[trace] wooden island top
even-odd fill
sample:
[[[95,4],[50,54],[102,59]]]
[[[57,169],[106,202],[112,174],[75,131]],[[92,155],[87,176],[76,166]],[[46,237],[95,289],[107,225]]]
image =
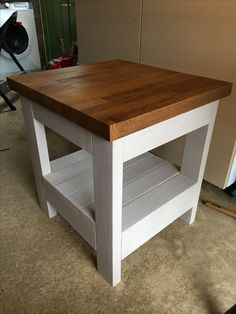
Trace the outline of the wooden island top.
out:
[[[23,96],[47,108],[69,120],[83,127],[109,141],[113,141],[130,134],[160,122],[224,97],[231,93],[232,84],[227,82],[182,73],[120,60],[104,62],[56,70],[33,73],[8,78],[9,87],[18,92]]]

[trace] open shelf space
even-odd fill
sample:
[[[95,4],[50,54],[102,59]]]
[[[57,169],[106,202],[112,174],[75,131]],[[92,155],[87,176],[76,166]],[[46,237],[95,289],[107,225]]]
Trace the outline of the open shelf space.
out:
[[[126,257],[130,253],[162,229],[189,209],[192,190],[195,186],[193,181],[181,174],[174,166],[163,159],[148,152],[128,161],[124,163],[123,180],[123,203],[122,226],[122,258]],[[83,150],[76,152],[53,161],[51,161],[51,168],[52,172],[44,177],[45,190],[47,199],[70,224],[96,249],[95,230],[95,212],[93,178],[93,165],[92,156]],[[185,199],[179,197],[182,193],[187,193]],[[158,231],[156,220],[160,227]],[[138,236],[142,233],[142,237]]]

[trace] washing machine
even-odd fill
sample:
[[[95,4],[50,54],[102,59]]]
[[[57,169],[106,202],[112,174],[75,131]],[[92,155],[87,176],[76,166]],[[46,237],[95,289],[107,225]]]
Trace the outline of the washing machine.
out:
[[[36,30],[33,8],[31,2],[16,2],[10,3],[6,2],[4,3],[0,2],[0,27],[4,24],[15,11],[17,11],[17,21],[22,23],[28,35],[28,46],[24,52],[15,56],[23,67],[25,71],[41,70],[39,51]],[[7,76],[20,71],[19,69],[8,53],[1,48],[0,57],[0,77]]]

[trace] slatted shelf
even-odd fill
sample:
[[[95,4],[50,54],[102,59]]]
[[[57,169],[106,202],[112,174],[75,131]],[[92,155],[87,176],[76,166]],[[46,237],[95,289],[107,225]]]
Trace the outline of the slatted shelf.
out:
[[[122,257],[124,258],[140,245],[146,241],[139,239],[139,230],[148,226],[146,237],[151,238],[156,232],[149,232],[153,229],[149,225],[161,215],[164,215],[163,224],[167,225],[182,214],[189,209],[187,203],[183,204],[183,212],[172,213],[168,219],[168,210],[163,214],[163,206],[174,200],[178,203],[178,196],[185,191],[189,190],[194,187],[194,182],[184,176],[171,164],[155,155],[150,153],[146,153],[124,163],[123,182],[123,214],[122,229],[123,233],[122,238]],[[70,224],[96,249],[95,232],[95,213],[92,157],[86,152],[82,150],[50,162],[52,172],[44,177],[44,183],[46,186],[47,199]],[[175,206],[172,205],[173,210],[175,210]]]

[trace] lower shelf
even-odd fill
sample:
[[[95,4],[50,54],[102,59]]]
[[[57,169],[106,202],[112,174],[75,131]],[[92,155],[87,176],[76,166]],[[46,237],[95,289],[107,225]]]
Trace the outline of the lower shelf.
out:
[[[191,195],[194,193],[195,183],[188,178],[183,176],[173,165],[151,153],[146,153],[124,163],[123,184],[122,244],[122,257],[125,257],[173,221],[179,217],[191,208]],[[52,172],[44,177],[45,188],[47,199],[66,220],[96,249],[95,224],[95,213],[92,158],[91,155],[82,150],[63,157],[51,162],[51,166]]]

